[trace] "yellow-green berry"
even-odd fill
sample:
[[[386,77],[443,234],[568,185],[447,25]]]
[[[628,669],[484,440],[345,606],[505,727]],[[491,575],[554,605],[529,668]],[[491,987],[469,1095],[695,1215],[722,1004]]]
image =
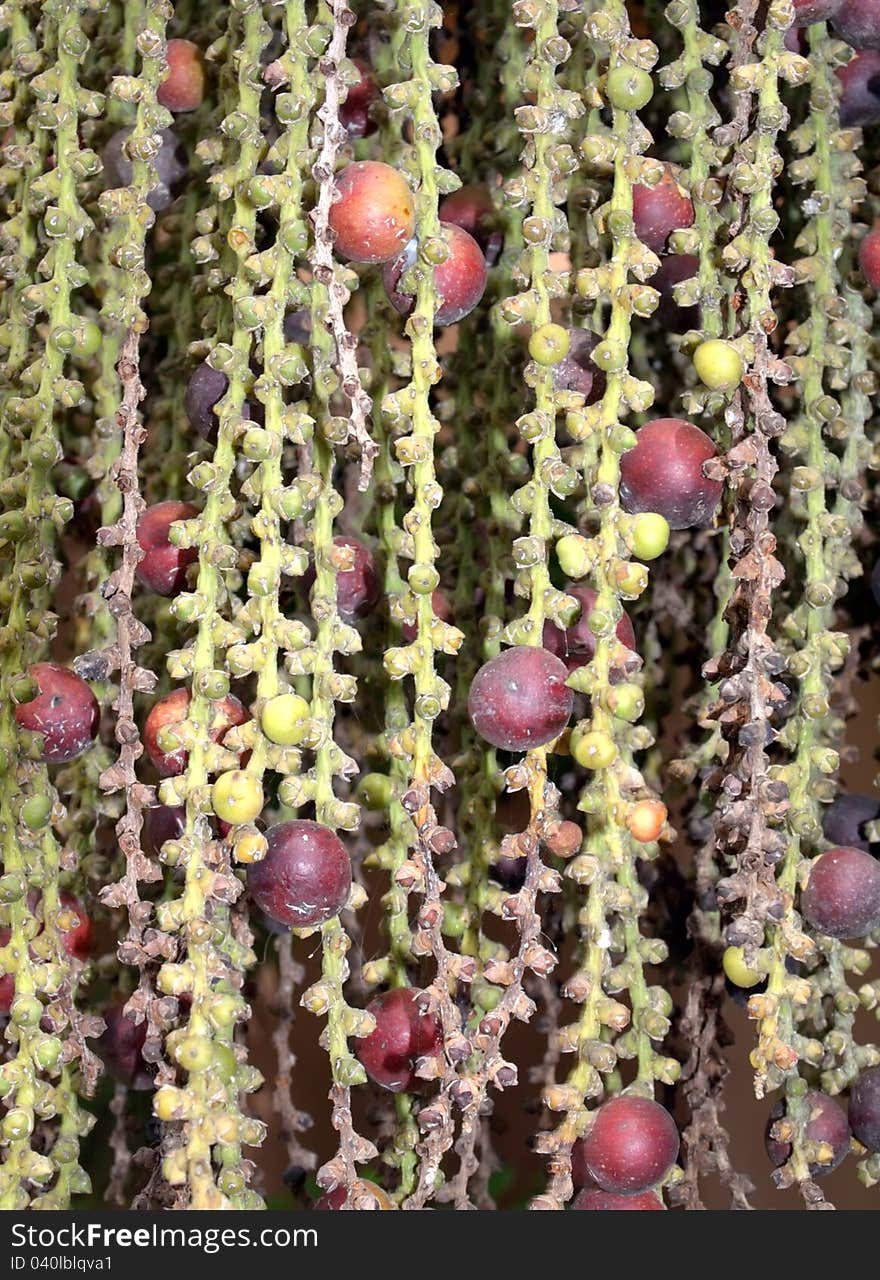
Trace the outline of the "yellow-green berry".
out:
[[[713,390],[730,391],[740,384],[743,372],[743,360],[736,348],[728,342],[718,339],[711,339],[700,344],[693,353],[693,361],[696,372],[705,386]]]
[[[308,702],[296,693],[285,693],[268,699],[261,712],[261,726],[266,737],[274,743],[284,746],[294,746],[300,744],[306,737],[309,729],[310,707]]]
[[[590,730],[585,732],[575,729],[571,736],[570,745],[571,756],[583,767],[596,770],[605,768],[612,764],[617,755],[617,749],[612,738],[604,731]]]
[[[212,803],[215,814],[223,821],[234,825],[254,821],[262,811],[264,800],[262,786],[258,778],[241,770],[234,770],[221,774],[217,779],[212,790]]]
[[[725,974],[731,983],[739,988],[748,989],[758,985],[766,975],[757,970],[753,969],[746,964],[743,948],[738,946],[728,946],[723,954],[722,965]]]
[[[632,111],[642,109],[653,97],[653,83],[651,75],[643,69],[632,65],[623,65],[610,70],[606,78],[606,96],[611,106],[617,109]]]
[[[531,358],[541,365],[548,366],[558,364],[568,355],[570,344],[569,331],[562,326],[554,323],[548,323],[537,328],[531,335],[528,348]]]
[[[653,560],[663,553],[669,544],[670,527],[664,515],[653,512],[645,512],[636,515],[633,520],[631,539],[632,548],[635,555],[644,560]]]

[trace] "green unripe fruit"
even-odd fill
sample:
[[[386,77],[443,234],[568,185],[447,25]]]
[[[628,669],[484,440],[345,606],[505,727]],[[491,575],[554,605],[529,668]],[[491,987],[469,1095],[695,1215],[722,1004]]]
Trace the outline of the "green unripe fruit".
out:
[[[748,989],[758,985],[766,975],[757,970],[750,968],[745,961],[743,948],[736,946],[728,946],[725,951],[722,958],[723,971],[731,983],[739,988]]]
[[[261,713],[261,726],[264,733],[270,741],[283,746],[295,746],[302,742],[308,734],[310,714],[310,707],[308,702],[296,693],[285,693],[269,699],[264,706]]]
[[[208,1038],[194,1035],[190,1035],[180,1041],[174,1052],[174,1056],[179,1064],[187,1071],[196,1071],[205,1069],[212,1063],[214,1047]]]
[[[77,359],[86,360],[95,356],[100,349],[102,341],[102,335],[99,326],[92,321],[84,321],[75,331],[75,343],[71,350],[71,354]]]
[[[548,366],[558,364],[568,355],[570,344],[569,332],[561,325],[550,323],[541,326],[534,331],[529,340],[528,348],[531,358],[541,365]]]
[[[215,813],[221,820],[234,825],[254,821],[262,811],[264,802],[262,785],[257,777],[240,770],[232,770],[219,776],[212,789],[212,805]]]
[[[52,811],[52,799],[47,796],[31,796],[21,808],[21,819],[30,830],[41,830],[46,824]]]
[[[653,560],[665,551],[669,543],[670,527],[665,517],[659,513],[645,512],[634,516],[631,539],[633,553],[643,560]]]
[[[364,776],[358,783],[356,793],[359,800],[369,811],[382,811],[386,810],[390,802],[392,794],[391,782],[387,775],[376,773],[371,773]]]
[[[741,382],[743,371],[743,361],[738,351],[728,342],[718,339],[711,339],[700,344],[696,349],[693,356],[694,367],[703,384],[712,390],[731,391]]]
[[[43,1006],[40,1000],[33,996],[22,995],[16,998],[13,1002],[11,1008],[11,1018],[14,1025],[21,1027],[34,1027],[38,1025],[43,1013]]]
[[[52,1074],[56,1071],[60,1062],[63,1046],[58,1036],[49,1036],[39,1044],[35,1052],[35,1056],[37,1063],[42,1070]]]
[[[560,568],[567,578],[580,579],[587,575],[592,565],[591,545],[589,540],[578,534],[563,535],[557,542],[555,549]]]
[[[607,690],[604,700],[608,710],[617,718],[631,723],[637,721],[641,716],[644,710],[644,696],[640,687],[633,683],[624,683],[611,687]]]
[[[232,1084],[235,1079],[239,1064],[231,1047],[225,1044],[213,1044],[213,1069],[226,1086]]]
[[[617,757],[617,749],[613,740],[608,734],[601,731],[591,730],[583,733],[576,729],[571,736],[570,748],[571,754],[578,764],[590,769],[600,769],[608,767]]]
[[[611,106],[620,110],[634,111],[642,109],[653,97],[653,83],[651,75],[644,69],[629,65],[615,67],[606,77],[606,97]]]
[[[29,1113],[22,1108],[15,1108],[7,1113],[2,1122],[2,1130],[3,1138],[7,1141],[19,1140],[28,1136],[32,1131],[32,1119]]]

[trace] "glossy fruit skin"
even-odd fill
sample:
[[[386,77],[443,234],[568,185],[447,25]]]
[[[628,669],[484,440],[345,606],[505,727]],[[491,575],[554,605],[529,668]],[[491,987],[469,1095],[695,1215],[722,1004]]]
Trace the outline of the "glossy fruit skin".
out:
[[[449,623],[453,622],[453,615],[451,605],[442,591],[438,589],[432,593],[432,608],[434,615],[442,621]],[[418,629],[416,623],[403,623],[401,630],[402,638],[408,644],[413,643],[417,637]]]
[[[623,65],[611,69],[606,78],[606,96],[611,106],[621,110],[639,110],[648,104],[653,95],[653,83],[650,73],[636,66]]]
[[[166,46],[166,59],[170,73],[158,87],[156,96],[159,104],[174,113],[188,112],[196,109],[204,100],[206,85],[206,73],[204,57],[200,48],[191,41],[184,39],[170,39]]]
[[[435,324],[440,327],[452,325],[463,319],[479,304],[485,290],[488,274],[484,256],[476,240],[465,230],[453,223],[440,223],[441,231],[449,252],[445,261],[434,267],[434,283],[439,302],[434,317]],[[390,302],[401,315],[410,315],[416,299],[399,287],[402,275],[415,264],[419,242],[413,239],[399,256],[384,265],[383,272],[383,284]]]
[[[296,693],[288,692],[268,700],[261,711],[261,724],[263,731],[270,741],[280,745],[289,746],[297,745],[303,741],[308,732],[310,709],[309,703]]]
[[[859,51],[847,65],[836,68],[836,74],[841,84],[840,111],[840,122],[843,127],[860,127],[880,121],[880,51],[876,50]]]
[[[50,764],[65,763],[77,758],[92,745],[98,733],[100,714],[99,704],[90,686],[72,671],[56,663],[42,662],[30,666],[28,673],[36,683],[38,692],[32,700],[17,705],[15,711],[16,722],[19,728],[42,734],[43,744],[40,760]]]
[[[765,980],[767,974],[750,968],[746,963],[742,947],[730,946],[725,949],[722,958],[722,966],[726,977],[735,986],[743,990],[747,990],[757,986]]]
[[[679,1135],[673,1119],[665,1109],[654,1101],[634,1095],[623,1095],[606,1101],[598,1110],[591,1128],[583,1140],[584,1168],[601,1190],[621,1194],[636,1194],[654,1186],[666,1176],[674,1164],[679,1150]]]
[[[375,132],[377,126],[369,113],[369,107],[380,96],[370,68],[362,59],[353,59],[361,74],[360,80],[348,88],[347,96],[339,109],[339,121],[351,140],[363,138]]]
[[[277,824],[266,832],[268,847],[266,858],[248,868],[248,887],[252,898],[265,913],[278,923],[293,928],[305,928],[320,924],[338,914],[347,900],[351,889],[351,865],[347,851],[338,836],[328,828],[313,821],[298,819]]]
[[[438,215],[441,222],[452,223],[464,230],[476,240],[484,255],[487,266],[492,267],[500,255],[503,242],[502,233],[491,228],[495,217],[495,210],[489,188],[481,184],[466,184],[446,197],[440,203]]]
[[[677,181],[672,169],[666,165],[661,181],[652,188],[638,183],[633,188],[633,215],[636,234],[641,241],[656,254],[662,254],[667,247],[668,238],[674,231],[690,227],[694,221],[694,208],[690,198]]]
[[[851,1088],[848,1112],[849,1123],[854,1135],[869,1151],[876,1152],[880,1151],[880,1067],[875,1066],[863,1070]]]
[[[811,1176],[815,1178],[827,1175],[839,1166],[850,1150],[850,1134],[847,1114],[836,1100],[825,1093],[810,1089],[805,1096],[811,1112],[806,1128],[806,1137],[809,1141],[827,1143],[834,1149],[830,1164],[811,1164],[809,1168]],[[789,1143],[779,1141],[769,1135],[774,1122],[782,1117],[785,1111],[784,1101],[779,1101],[774,1106],[769,1116],[765,1136],[765,1147],[771,1163],[776,1167],[783,1165],[790,1157],[791,1147]]]
[[[231,825],[247,823],[255,821],[262,811],[264,803],[263,789],[259,778],[242,770],[230,770],[219,775],[216,780],[212,789],[212,805],[215,813],[220,820]]]
[[[102,1011],[106,1027],[98,1042],[98,1051],[109,1072],[116,1080],[134,1090],[142,1091],[153,1088],[152,1073],[142,1054],[147,1032],[146,1018],[138,1025],[124,1014],[125,1002],[118,1000]]]
[[[168,537],[173,522],[191,519],[199,514],[197,508],[188,503],[171,500],[148,507],[137,524],[137,540],[145,555],[136,568],[137,578],[143,586],[161,596],[170,597],[183,590],[186,584],[188,566],[198,560],[198,547],[186,548],[173,545]]]
[[[180,190],[189,170],[189,162],[186,150],[177,135],[170,129],[159,130],[162,139],[159,151],[153,161],[158,179],[157,184],[148,195],[146,203],[155,212],[161,211],[171,204]],[[133,178],[133,163],[124,152],[124,146],[133,131],[131,127],[124,127],[111,136],[103,150],[102,155],[107,188],[130,186]]]
[[[188,689],[177,689],[158,700],[151,709],[144,724],[143,740],[146,752],[161,777],[175,776],[185,772],[187,753],[183,746],[167,754],[158,746],[157,735],[162,728],[179,724],[186,719],[190,701],[190,695]],[[210,735],[212,742],[221,743],[230,727],[245,723],[250,717],[238,699],[231,695],[214,704],[214,717]]]
[[[584,396],[586,405],[594,404],[602,398],[606,385],[606,375],[590,359],[591,354],[598,342],[597,336],[589,330],[578,328],[568,329],[569,347],[566,356],[553,366],[553,384],[556,390],[574,392]]]
[[[588,664],[595,657],[596,639],[589,625],[589,620],[598,599],[598,593],[590,587],[566,585],[565,592],[575,598],[581,606],[579,617],[564,631],[551,621],[545,622],[542,639],[543,647],[562,661],[570,673]],[[636,650],[636,641],[633,626],[629,617],[624,611],[617,625],[615,633],[620,643],[630,650]]]
[[[866,235],[860,243],[858,253],[859,265],[864,279],[875,291],[880,289],[880,228],[875,228]]]
[[[468,714],[477,733],[492,745],[507,751],[523,751],[549,743],[561,733],[570,718],[573,707],[573,692],[564,685],[569,673],[559,658],[544,649],[530,646],[518,646],[503,651],[480,668],[471,684],[468,701]]]
[[[860,849],[843,846],[825,852],[812,863],[808,881],[801,895],[801,909],[805,918],[822,933],[841,940],[860,938],[880,926],[880,863]]]
[[[348,547],[354,549],[354,566],[349,570],[338,571],[336,576],[337,608],[340,617],[347,622],[353,622],[368,615],[375,607],[382,595],[382,583],[373,555],[362,543],[355,539],[340,536],[333,539],[336,547]],[[316,581],[315,567],[313,562],[302,579],[304,589],[310,592]]]
[[[339,199],[330,207],[329,222],[335,237],[335,251],[339,257],[359,263],[374,264],[386,262],[399,255],[412,238],[415,227],[414,201],[411,190],[400,172],[381,162],[363,161],[350,164],[335,178]]]
[[[880,799],[874,796],[855,794],[838,795],[825,812],[823,820],[823,831],[827,840],[837,845],[850,847],[871,853],[874,849],[864,829],[865,825],[880,818]]]
[[[646,1211],[665,1210],[665,1206],[655,1192],[649,1191],[634,1195],[616,1194],[596,1188],[585,1188],[579,1192],[572,1202],[571,1209],[575,1211]]]
[[[376,1027],[369,1035],[354,1041],[356,1056],[372,1080],[377,1084],[393,1092],[416,1091],[427,1083],[415,1074],[419,1059],[438,1055],[442,1050],[442,1028],[436,1016],[420,1011],[417,1002],[420,992],[411,988],[396,988],[376,996],[368,1005],[367,1010],[376,1020]]]
[[[699,268],[699,259],[693,254],[663,254],[660,259],[660,266],[647,283],[660,292],[660,301],[655,314],[662,325],[679,334],[700,325],[701,310],[699,305],[684,306],[677,302],[673,292],[674,286],[697,275]]]
[[[796,28],[807,27],[817,22],[823,22],[835,18],[845,0],[793,0],[795,15],[793,24]]]
[[[722,484],[703,475],[703,463],[716,456],[716,448],[707,435],[692,423],[677,417],[649,421],[636,433],[637,445],[620,456],[621,502],[628,513],[657,512],[665,517],[671,529],[702,527],[709,523],[721,498]]]
[[[670,531],[669,522],[658,512],[641,512],[635,516],[631,537],[633,554],[644,560],[653,560],[663,553],[668,547]]]
[[[177,840],[183,835],[186,825],[186,806],[168,806],[159,804],[149,807],[144,814],[143,834],[142,839],[143,847],[148,856],[158,858],[162,845],[169,841]]]
[[[880,4],[875,0],[844,0],[832,17],[832,26],[837,35],[856,50],[880,49]]]
[[[190,424],[197,433],[206,439],[212,439],[216,437],[218,429],[218,422],[214,407],[225,395],[229,385],[227,376],[219,370],[215,370],[207,361],[202,361],[195,369],[189,379],[184,396],[184,408]]]
[[[695,369],[702,382],[710,389],[731,391],[740,383],[743,371],[742,357],[733,345],[720,339],[710,339],[700,344],[693,353],[693,360]]]
[[[627,827],[634,839],[642,843],[649,843],[657,840],[662,832],[668,816],[666,806],[658,800],[647,798],[636,803],[627,815],[626,822]]]

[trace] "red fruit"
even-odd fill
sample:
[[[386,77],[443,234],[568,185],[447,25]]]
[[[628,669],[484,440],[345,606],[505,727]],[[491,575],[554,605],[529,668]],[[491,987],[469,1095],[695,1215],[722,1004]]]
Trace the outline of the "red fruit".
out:
[[[352,1188],[350,1206],[351,1210],[393,1210],[395,1206],[385,1191],[374,1183],[361,1179],[356,1182]],[[342,1185],[332,1191],[327,1192],[318,1199],[313,1207],[315,1211],[342,1210],[346,1200],[346,1192]]]
[[[598,598],[598,593],[590,587],[566,585],[566,593],[577,599],[581,606],[581,611],[576,621],[564,631],[548,620],[545,624],[543,634],[543,647],[564,662],[569,672],[575,671],[590,662],[595,655],[596,639],[589,625],[589,619]],[[635,633],[630,619],[625,612],[617,624],[616,637],[627,649],[635,650]]]
[[[369,614],[381,598],[382,584],[372,553],[358,540],[341,536],[334,538],[334,546],[352,548],[354,552],[354,566],[349,570],[338,571],[336,576],[337,608],[340,617],[347,622],[352,622]],[[310,592],[316,581],[316,572],[313,562],[303,577],[303,586]]]
[[[40,759],[47,763],[65,763],[81,755],[94,741],[98,731],[100,715],[99,704],[89,685],[72,671],[56,663],[42,662],[30,666],[28,674],[36,681],[38,692],[32,700],[16,705],[15,716],[19,728],[42,734],[43,747]]]
[[[552,367],[553,384],[557,390],[574,392],[584,396],[586,404],[594,404],[603,397],[606,384],[605,374],[594,364],[590,357],[599,340],[593,332],[579,328],[568,329],[569,339],[569,349],[567,355]]]
[[[173,596],[186,586],[186,568],[198,559],[198,548],[177,547],[170,542],[169,531],[174,522],[193,518],[199,511],[190,504],[178,501],[167,501],[148,507],[137,524],[138,543],[145,553],[136,570],[139,581],[150,590],[165,597]]]
[[[205,95],[206,77],[204,58],[201,49],[191,41],[183,39],[172,39],[167,42],[166,52],[169,74],[157,89],[157,100],[160,105],[175,113],[192,111],[201,105]]]
[[[845,0],[838,5],[836,13],[831,15],[833,28],[840,37],[857,50],[880,49],[880,2],[876,0]]]
[[[605,1211],[633,1211],[644,1210],[648,1211],[665,1210],[665,1206],[654,1192],[648,1191],[635,1195],[614,1194],[597,1188],[581,1190],[572,1203],[571,1209],[578,1211],[584,1210]]]
[[[848,1113],[849,1123],[855,1137],[871,1152],[880,1152],[880,1067],[874,1066],[862,1071],[851,1090]]]
[[[806,1128],[806,1137],[809,1141],[829,1144],[834,1152],[830,1164],[814,1163],[810,1165],[810,1174],[815,1178],[828,1174],[838,1167],[850,1150],[850,1134],[847,1116],[842,1107],[832,1098],[820,1091],[810,1089],[804,1098],[810,1109],[810,1116]],[[775,1121],[780,1119],[785,1112],[785,1104],[780,1100],[773,1108],[768,1119],[765,1141],[766,1152],[774,1166],[779,1167],[787,1161],[791,1153],[791,1144],[776,1140],[769,1135]]]
[[[397,170],[382,162],[364,161],[350,164],[336,177],[336,188],[340,198],[330,207],[330,226],[335,236],[335,249],[338,256],[356,262],[375,264],[388,261],[400,253],[412,238],[415,226],[414,203],[412,193],[403,175]]]
[[[187,717],[190,701],[189,690],[181,688],[173,691],[158,700],[149,711],[144,727],[144,745],[148,756],[162,777],[178,775],[185,771],[188,752],[182,747],[167,753],[162,751],[157,740],[159,732],[164,728],[182,723]],[[229,695],[213,705],[213,718],[210,734],[211,742],[220,743],[231,726],[244,724],[251,717],[236,697]]]
[[[838,939],[862,938],[880,925],[880,863],[864,851],[849,847],[837,847],[823,854],[812,863],[808,882],[801,895],[801,910],[807,921],[822,933]]]
[[[98,1050],[110,1074],[120,1082],[135,1090],[145,1090],[153,1087],[152,1075],[142,1055],[147,1032],[146,1018],[138,1025],[124,1014],[125,1003],[120,1000],[112,1004],[102,1012],[106,1027],[98,1042]]]
[[[836,72],[841,84],[840,111],[840,124],[845,127],[858,127],[880,122],[880,50],[864,50],[856,54],[847,65],[837,68]]]
[[[661,294],[656,314],[661,323],[675,332],[682,333],[688,329],[698,327],[700,323],[700,305],[686,306],[680,305],[676,300],[673,290],[675,285],[695,277],[699,269],[699,260],[695,255],[687,254],[662,255],[658,270],[648,283]]]
[[[643,512],[658,512],[664,516],[672,529],[700,527],[708,523],[716,510],[722,491],[721,483],[707,478],[703,471],[703,463],[716,456],[716,448],[707,435],[690,422],[675,417],[651,420],[637,432],[637,445],[622,455],[620,465],[621,499],[625,509],[632,514]]]
[[[690,227],[694,221],[694,209],[691,199],[679,184],[671,168],[665,165],[663,175],[659,183],[652,187],[638,184],[633,187],[633,215],[636,235],[653,253],[660,254],[666,249],[669,236],[676,230]]]
[[[361,78],[356,84],[350,87],[346,99],[339,107],[339,120],[351,140],[367,137],[374,132],[377,126],[370,116],[369,109],[378,96],[378,90],[368,65],[360,59],[354,59],[355,64],[361,72]]]
[[[481,184],[467,184],[443,199],[437,211],[442,222],[455,224],[474,238],[483,252],[488,266],[494,265],[500,254],[503,238],[499,231],[493,231],[492,226],[495,219],[495,209],[489,188]]]
[[[275,825],[266,832],[268,850],[264,860],[249,866],[248,885],[253,900],[272,919],[291,928],[304,928],[319,924],[337,915],[347,901],[351,888],[351,865],[346,849],[336,834],[328,828],[313,821],[296,819]]]
[[[451,622],[453,616],[451,607],[442,591],[437,590],[432,593],[432,608],[435,616],[445,622]],[[406,643],[414,642],[418,633],[416,624],[404,623],[402,627],[402,637]]]
[[[673,1119],[664,1108],[652,1100],[634,1095],[623,1095],[611,1099],[599,1108],[591,1128],[583,1140],[584,1163],[585,1171],[602,1190],[619,1194],[632,1194],[646,1190],[660,1182],[674,1165],[679,1149],[679,1136]]]
[[[78,923],[72,928],[61,933],[62,946],[66,954],[84,962],[88,959],[92,942],[92,929],[91,922],[85,909],[79,901],[69,892],[62,890],[59,895],[60,904],[62,908],[75,913],[78,917]],[[12,973],[3,973],[0,977],[0,1013],[9,1013],[15,994],[15,981]],[[28,906],[31,913],[38,912],[41,895],[32,890],[28,895]],[[10,927],[2,927],[0,931],[0,947],[6,946],[10,940],[11,932]]]
[[[794,23],[795,28],[807,27],[817,22],[823,22],[834,18],[845,0],[793,0],[795,12]]]
[[[573,692],[564,685],[569,673],[560,659],[543,648],[528,646],[517,646],[504,651],[481,667],[471,685],[468,701],[468,713],[478,734],[492,745],[507,751],[523,751],[549,743],[561,733],[569,720],[573,707]]]
[[[865,281],[875,290],[880,289],[880,228],[875,228],[864,237],[859,246],[858,257],[861,270]]]
[[[477,306],[483,295],[487,279],[486,263],[479,245],[469,233],[452,223],[440,223],[441,230],[449,252],[446,260],[434,268],[434,282],[439,301],[434,318],[437,326],[446,326],[459,322]],[[417,255],[417,243],[414,239],[395,260],[386,264],[383,270],[383,282],[388,299],[400,314],[409,315],[414,307],[414,296],[398,288],[401,277],[415,263]]]
[[[433,1015],[420,1011],[417,1000],[421,992],[410,988],[396,988],[378,996],[369,1003],[367,1010],[376,1019],[376,1027],[369,1035],[355,1041],[355,1054],[374,1083],[395,1092],[414,1091],[427,1083],[415,1074],[420,1059],[438,1055],[442,1049],[442,1030],[439,1020]]]

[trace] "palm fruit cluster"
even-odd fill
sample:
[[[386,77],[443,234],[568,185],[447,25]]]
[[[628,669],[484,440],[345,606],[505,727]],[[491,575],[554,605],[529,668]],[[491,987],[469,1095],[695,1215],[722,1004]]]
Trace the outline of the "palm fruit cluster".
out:
[[[0,11],[0,1208],[53,1210],[107,1203],[141,1209],[675,1209],[832,1206],[880,1182],[880,1055],[870,1017],[880,1009],[880,799],[852,790],[859,756],[870,764],[880,572],[875,536],[876,304],[880,282],[880,5],[874,0],[673,0],[664,8],[634,0],[231,0],[8,0]],[[724,1114],[732,1070],[744,1059],[755,1101],[732,1144]]]

